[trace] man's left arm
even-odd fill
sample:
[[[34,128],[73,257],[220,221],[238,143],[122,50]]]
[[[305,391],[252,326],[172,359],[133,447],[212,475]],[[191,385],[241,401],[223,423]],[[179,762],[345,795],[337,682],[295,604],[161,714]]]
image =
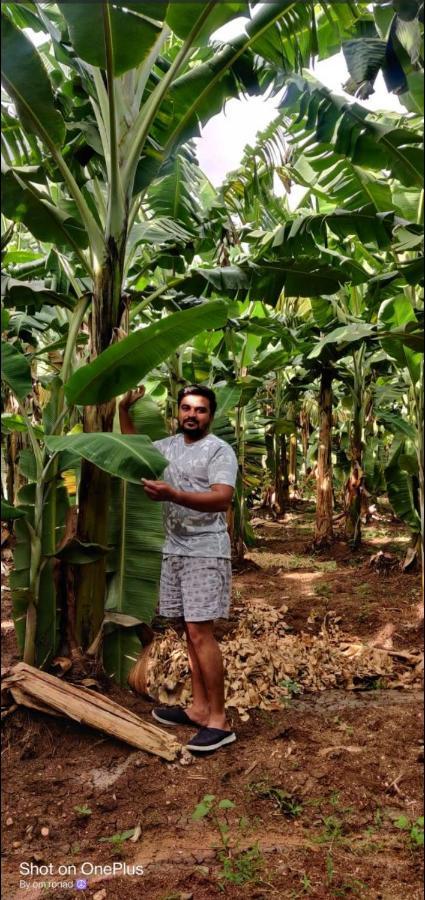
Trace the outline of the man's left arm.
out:
[[[142,479],[142,481],[146,494],[153,500],[171,502],[201,512],[225,512],[231,505],[234,490],[232,486],[228,484],[211,484],[209,492],[198,492],[182,491],[175,488],[166,482]]]

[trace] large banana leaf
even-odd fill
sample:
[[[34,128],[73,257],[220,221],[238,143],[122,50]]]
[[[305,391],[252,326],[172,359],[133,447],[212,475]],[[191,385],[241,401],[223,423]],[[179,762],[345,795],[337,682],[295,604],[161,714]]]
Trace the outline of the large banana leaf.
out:
[[[274,259],[258,258],[255,262],[210,269],[195,268],[185,281],[185,290],[196,295],[209,289],[226,296],[246,297],[248,293],[251,299],[260,301],[275,306],[284,288],[286,297],[307,297],[336,294],[343,283],[350,282],[356,284],[365,283],[370,277],[365,269],[353,260],[340,256],[338,266],[334,257],[322,250],[320,256],[317,254],[292,258],[278,257],[278,250]]]
[[[142,478],[159,478],[167,464],[164,458],[154,446],[148,437],[140,435],[126,435],[114,433],[82,433],[63,436],[47,436],[45,442],[48,449],[53,452],[69,451],[89,461],[101,469],[113,475],[139,486]]]
[[[36,656],[34,664],[40,667],[46,666],[56,653],[59,646],[60,611],[54,576],[54,559],[47,557],[52,555],[61,536],[69,503],[67,492],[63,484],[57,485],[52,481],[46,493],[43,509],[41,548],[45,561],[41,570],[38,594],[36,639],[35,644]],[[31,560],[34,547],[34,514],[35,484],[31,483],[20,489],[18,497],[18,509],[23,511],[25,516],[17,519],[15,525],[16,545],[14,549],[14,569],[10,577],[13,616],[19,652],[22,656],[25,640],[27,608],[34,598],[31,589]]]
[[[384,213],[377,213],[375,208],[372,204],[356,210],[337,209],[328,214],[304,214],[287,222],[276,229],[270,243],[271,249],[280,248],[283,255],[294,256],[319,251],[320,246],[326,245],[330,236],[335,235],[340,238],[357,237],[363,245],[376,245],[382,249],[389,247],[391,243],[393,229],[395,224],[394,215],[391,211]]]
[[[413,384],[419,382],[422,354],[414,351],[401,341],[391,337],[391,330],[397,331],[410,323],[417,324],[417,318],[411,302],[405,294],[400,294],[383,302],[378,313],[378,322],[381,327],[390,333],[388,337],[382,340],[382,346],[389,356],[396,360],[399,365],[408,369]]]
[[[203,330],[223,327],[227,318],[227,307],[222,301],[213,301],[185,311],[176,313],[130,335],[119,342],[111,346],[89,365],[78,370],[66,384],[65,391],[69,404],[96,404],[104,402],[133,387],[150,371],[170,356],[178,347]]]
[[[28,361],[24,355],[17,350],[15,346],[5,341],[1,341],[1,378],[11,389],[18,399],[23,399],[31,392],[32,388],[31,370]]]
[[[180,154],[167,166],[167,170],[161,178],[156,179],[148,193],[148,202],[153,211],[160,217],[166,217],[176,221],[177,225],[182,225],[193,232],[200,220],[201,211],[200,198],[200,189],[205,179],[199,167]]]
[[[65,294],[54,291],[47,287],[44,281],[32,281],[28,282],[5,276],[2,280],[1,288],[5,306],[17,309],[26,309],[29,311],[39,310],[45,304],[51,306],[57,305],[68,309],[72,309],[74,305],[74,300]]]
[[[201,2],[171,2],[168,7],[166,19],[167,23],[175,34],[182,39],[187,39],[197,19],[203,14],[207,13],[203,27],[197,35],[195,41],[195,45],[201,45],[208,42],[210,35],[235,17],[249,16],[249,6],[247,2],[233,2],[219,3]]]
[[[294,182],[307,188],[312,195],[319,197],[322,203],[336,203],[348,210],[356,209],[365,204],[372,203],[376,211],[386,212],[393,207],[390,184],[377,173],[371,173],[355,164],[344,154],[336,153],[329,143],[318,142],[300,153],[296,146],[294,158],[285,170]]]
[[[411,530],[415,534],[421,534],[421,520],[415,502],[415,491],[412,476],[401,468],[400,462],[404,449],[404,442],[401,442],[392,457],[389,464],[385,470],[385,477],[389,501],[394,511],[395,515],[403,521]]]
[[[109,543],[114,547],[108,558],[108,577],[104,632],[103,659],[105,668],[109,675],[124,686],[127,682],[128,673],[140,650],[140,642],[136,632],[135,623],[150,622],[155,612],[158,599],[162,547],[164,538],[162,510],[162,504],[149,500],[141,486],[113,478],[111,495]],[[138,431],[154,440],[167,436],[164,420],[159,407],[149,395],[136,402],[131,411],[132,421]]]
[[[410,129],[389,123],[384,124],[371,117],[367,109],[356,103],[349,103],[342,97],[333,94],[312,76],[307,78],[294,75],[287,78],[287,92],[281,106],[291,112],[297,110],[299,114],[291,126],[290,131],[296,142],[303,141],[303,150],[316,144],[331,144],[336,153],[347,157],[356,165],[375,170],[389,169],[393,177],[408,187],[413,186],[423,187],[423,151],[420,134]]]
[[[65,123],[59,111],[55,108],[52,87],[47,73],[33,44],[25,34],[15,26],[9,18],[2,14],[1,19],[2,41],[2,82],[15,104],[22,122],[27,129],[40,133],[40,129],[47,133],[54,143],[61,146],[65,138]]]
[[[373,91],[373,85],[378,74],[385,61],[387,46],[386,42],[376,37],[366,37],[344,42],[342,47],[348,70],[352,81],[344,88],[366,100]]]
[[[131,69],[135,68],[146,58],[161,30],[161,25],[145,17],[143,13],[145,5],[151,10],[158,9],[155,18],[163,19],[167,3],[151,4],[125,4],[125,10],[118,5],[107,4],[99,2],[73,3],[67,2],[61,5],[61,11],[68,24],[71,41],[78,55],[85,61],[94,66],[106,69],[106,47],[110,41],[112,46],[113,66],[113,75],[118,76]],[[105,15],[105,9],[109,5],[109,15]],[[133,11],[137,8],[137,14]]]
[[[81,223],[75,217],[55,206],[32,186],[26,186],[24,181],[9,169],[1,175],[2,193],[2,206],[4,214],[15,222],[23,222],[31,233],[40,241],[52,243],[59,247],[74,250],[88,246],[88,236]]]

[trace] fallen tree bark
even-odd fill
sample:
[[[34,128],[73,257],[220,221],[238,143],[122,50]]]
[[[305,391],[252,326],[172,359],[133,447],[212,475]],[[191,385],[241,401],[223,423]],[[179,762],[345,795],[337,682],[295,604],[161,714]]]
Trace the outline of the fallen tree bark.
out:
[[[174,737],[156,726],[141,720],[139,716],[107,698],[87,688],[75,686],[24,663],[21,662],[14,666],[3,680],[2,689],[9,690],[15,702],[42,711],[65,716],[104,732],[137,748],[171,761],[177,757],[181,747]]]

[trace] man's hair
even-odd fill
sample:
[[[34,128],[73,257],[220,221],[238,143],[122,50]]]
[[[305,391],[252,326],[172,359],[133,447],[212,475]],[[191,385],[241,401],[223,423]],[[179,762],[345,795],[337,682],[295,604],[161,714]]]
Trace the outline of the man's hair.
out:
[[[209,401],[210,409],[212,416],[214,415],[217,407],[216,397],[214,391],[207,387],[202,385],[190,385],[181,389],[178,394],[178,407],[180,407],[182,401],[185,396],[192,394],[201,396],[207,398]]]

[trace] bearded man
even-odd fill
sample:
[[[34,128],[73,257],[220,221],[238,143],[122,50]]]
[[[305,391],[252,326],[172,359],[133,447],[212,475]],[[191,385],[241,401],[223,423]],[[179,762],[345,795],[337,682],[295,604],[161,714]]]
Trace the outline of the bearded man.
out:
[[[213,751],[237,739],[227,720],[224,703],[224,671],[221,651],[214,634],[214,619],[228,618],[231,592],[231,548],[227,527],[226,512],[231,505],[238,468],[236,456],[228,444],[210,432],[216,408],[215,393],[209,388],[201,385],[191,385],[178,392],[178,416],[179,430],[176,435],[155,441],[154,445],[169,462],[161,480],[142,480],[146,494],[151,500],[164,502],[165,539],[161,572],[159,614],[168,618],[183,618],[186,635],[192,683],[192,703],[186,710],[179,707],[160,707],[153,710],[154,719],[165,725],[185,725],[199,729],[186,745],[189,750],[204,752]],[[129,409],[145,392],[140,388],[128,393],[119,404],[120,426],[123,434],[137,434],[130,417]]]

